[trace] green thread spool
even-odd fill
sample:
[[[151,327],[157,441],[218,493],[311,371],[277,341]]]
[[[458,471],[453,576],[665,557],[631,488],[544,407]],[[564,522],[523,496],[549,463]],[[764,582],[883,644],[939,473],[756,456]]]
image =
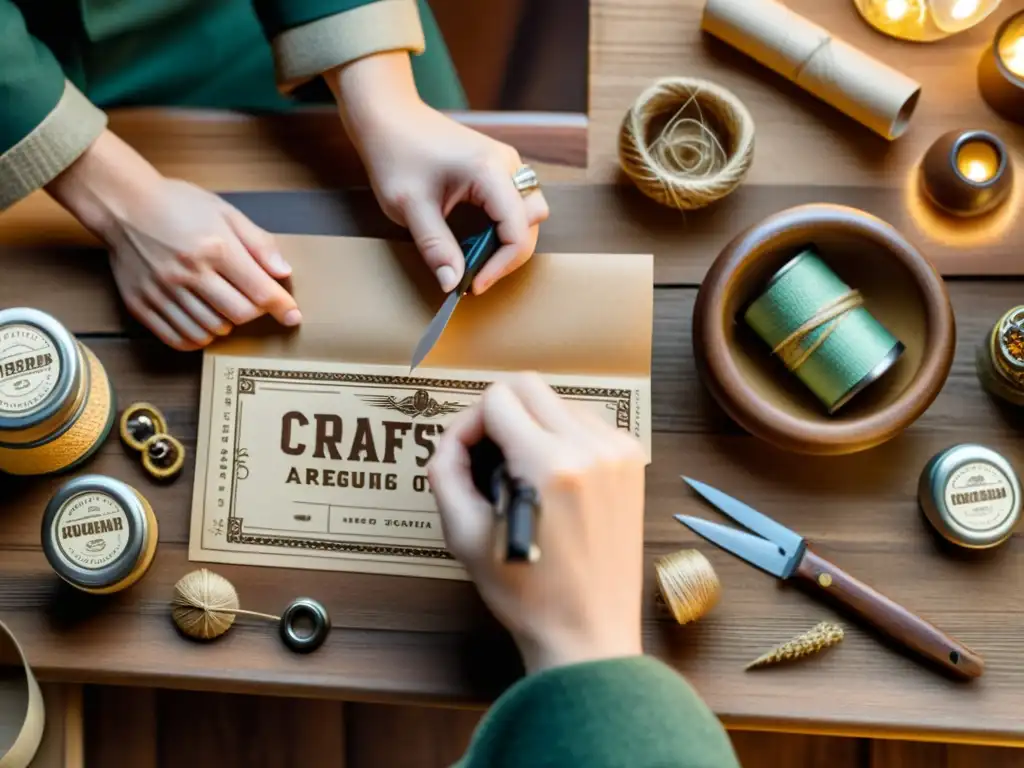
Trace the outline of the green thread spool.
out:
[[[863,306],[860,294],[848,286],[820,259],[810,250],[806,250],[787,262],[770,280],[765,290],[744,312],[744,320],[784,363],[833,414],[857,394],[884,374],[904,352],[904,345],[889,333]]]

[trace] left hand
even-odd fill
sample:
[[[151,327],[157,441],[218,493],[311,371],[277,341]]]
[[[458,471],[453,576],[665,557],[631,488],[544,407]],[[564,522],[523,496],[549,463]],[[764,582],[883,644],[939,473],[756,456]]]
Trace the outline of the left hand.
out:
[[[345,125],[367,167],[373,189],[385,213],[397,223],[408,228],[418,248],[445,292],[452,290],[463,277],[464,254],[445,220],[457,203],[466,202],[480,206],[495,223],[502,246],[474,279],[473,292],[479,294],[526,262],[536,247],[539,225],[550,213],[541,190],[534,190],[523,196],[514,188],[512,176],[523,163],[516,149],[463,126],[422,102],[416,90],[407,53],[397,52],[374,55],[327,74]]]

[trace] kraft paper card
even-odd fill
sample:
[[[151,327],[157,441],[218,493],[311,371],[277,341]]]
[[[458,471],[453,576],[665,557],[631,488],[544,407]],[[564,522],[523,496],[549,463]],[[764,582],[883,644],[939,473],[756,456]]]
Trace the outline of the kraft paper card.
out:
[[[291,236],[278,238],[295,272],[289,286],[305,316],[301,328],[288,332],[267,321],[209,347],[204,358],[189,558],[196,561],[464,579],[464,571],[445,549],[440,520],[426,477],[426,465],[447,423],[477,400],[488,384],[519,370],[537,370],[562,397],[581,403],[612,425],[637,437],[650,453],[650,367],[654,260],[647,255],[541,254],[482,296],[465,296],[439,343],[412,376],[408,365],[413,348],[444,297],[412,246],[370,239]]]

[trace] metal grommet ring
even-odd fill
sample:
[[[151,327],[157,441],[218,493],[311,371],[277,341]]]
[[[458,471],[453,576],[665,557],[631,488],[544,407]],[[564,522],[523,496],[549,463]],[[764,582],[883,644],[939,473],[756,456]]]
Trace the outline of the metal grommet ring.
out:
[[[540,184],[538,176],[531,166],[524,164],[518,168],[512,177],[513,183],[515,188],[520,195],[525,196],[540,188]]]
[[[331,629],[329,615],[322,604],[310,598],[298,598],[287,607],[281,618],[279,626],[282,640],[287,647],[296,653],[309,653],[320,647],[326,639]],[[296,625],[304,619],[312,623],[312,629],[308,632],[300,632]]]
[[[142,448],[142,462],[145,469],[154,479],[163,480],[170,479],[178,474],[183,467],[186,451],[181,442],[172,436],[164,433],[156,433],[146,440]]]
[[[119,430],[121,438],[125,444],[133,450],[141,452],[146,441],[158,433],[167,433],[166,421],[162,413],[154,406],[146,402],[136,402],[124,409],[120,417]]]

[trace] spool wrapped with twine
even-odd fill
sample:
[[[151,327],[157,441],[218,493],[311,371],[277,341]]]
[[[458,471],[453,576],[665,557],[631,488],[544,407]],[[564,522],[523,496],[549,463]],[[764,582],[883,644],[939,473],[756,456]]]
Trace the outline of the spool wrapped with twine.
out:
[[[721,593],[721,584],[711,564],[703,554],[693,549],[679,551],[655,560],[654,564],[660,597],[677,622],[681,625],[698,620],[717,604]]]
[[[619,158],[622,169],[644,194],[662,204],[680,210],[695,210],[708,205],[726,196],[736,188],[745,176],[753,159],[754,123],[750,113],[735,95],[721,86],[701,79],[675,77],[658,80],[640,95],[623,120],[619,138]]]

